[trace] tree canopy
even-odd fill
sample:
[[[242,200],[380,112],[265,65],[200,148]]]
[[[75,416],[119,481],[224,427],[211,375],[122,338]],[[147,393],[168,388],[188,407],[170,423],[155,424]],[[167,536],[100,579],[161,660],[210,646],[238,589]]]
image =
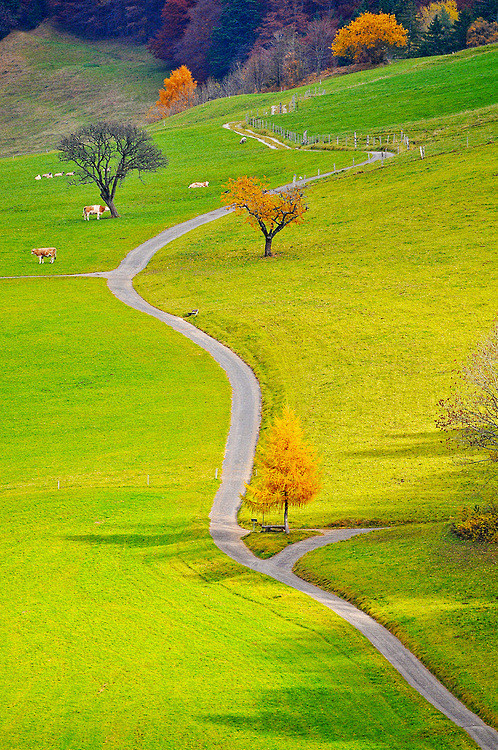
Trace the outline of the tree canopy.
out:
[[[289,534],[288,517],[288,506],[298,507],[307,504],[313,500],[319,492],[321,485],[317,459],[312,449],[305,444],[299,419],[290,408],[286,408],[281,417],[277,417],[270,429],[262,450],[256,462],[258,473],[251,484],[246,486],[246,501],[253,509],[265,512],[272,508],[284,508],[284,530]]]
[[[407,46],[407,33],[403,26],[397,22],[395,15],[383,13],[376,14],[365,12],[345,27],[340,30],[336,36],[331,48],[335,55],[345,57],[358,62],[370,62],[376,64],[383,61],[390,48]]]
[[[235,180],[230,179],[227,192],[221,197],[224,203],[234,207],[237,214],[246,216],[248,223],[262,232],[265,238],[265,257],[272,257],[272,241],[275,235],[291,223],[301,221],[308,207],[304,201],[304,193],[298,188],[294,188],[277,192],[268,191],[267,184],[254,177],[243,176]]]
[[[488,339],[477,349],[461,372],[461,387],[450,397],[439,402],[441,413],[436,426],[446,431],[451,431],[454,439],[459,443],[467,447],[485,449],[492,460],[498,460],[498,322]]]
[[[133,125],[103,122],[83,127],[61,140],[59,147],[61,152],[59,157],[62,162],[74,162],[77,166],[77,177],[80,183],[95,183],[99,189],[101,198],[110,209],[112,217],[119,217],[113,201],[117,188],[131,171],[143,172],[156,170],[167,165],[167,160],[146,131]]]
[[[173,113],[181,112],[194,104],[194,95],[197,83],[193,78],[189,69],[184,64],[181,67],[173,71],[169,78],[164,79],[164,88],[159,90],[159,98],[155,105],[157,109],[163,117]]]

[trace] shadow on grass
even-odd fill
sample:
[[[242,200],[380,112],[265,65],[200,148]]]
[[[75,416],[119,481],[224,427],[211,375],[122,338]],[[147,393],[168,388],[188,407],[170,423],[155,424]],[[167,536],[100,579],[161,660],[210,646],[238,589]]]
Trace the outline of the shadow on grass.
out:
[[[380,458],[399,457],[403,456],[412,457],[433,456],[448,452],[445,440],[445,436],[436,432],[422,432],[418,433],[402,433],[389,436],[387,438],[396,441],[403,441],[403,445],[395,444],[391,447],[374,448],[370,449],[353,451],[346,451],[342,455],[348,457]]]
[[[205,533],[190,529],[182,531],[173,531],[168,533],[152,534],[129,533],[107,534],[92,534],[72,535],[64,536],[63,538],[70,541],[94,545],[115,545],[127,547],[147,548],[165,546],[173,544],[205,538]]]
[[[207,714],[200,717],[202,721],[228,727],[243,732],[251,731],[261,737],[268,736],[323,743],[338,750],[357,750],[364,748],[379,750],[391,750],[395,747],[426,748],[440,748],[446,750],[456,747],[460,730],[451,726],[444,717],[431,716],[431,726],[427,725],[427,714],[419,709],[416,703],[387,685],[387,700],[381,696],[379,685],[362,690],[357,685],[354,694],[347,685],[336,685],[332,688],[296,689],[266,691],[254,712],[246,713]],[[406,716],[404,721],[393,722],[393,709]]]

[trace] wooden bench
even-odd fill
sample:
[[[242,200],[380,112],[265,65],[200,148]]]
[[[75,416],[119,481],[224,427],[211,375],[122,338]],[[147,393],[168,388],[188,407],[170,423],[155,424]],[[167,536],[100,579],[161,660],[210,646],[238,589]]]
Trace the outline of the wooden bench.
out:
[[[263,532],[284,532],[285,530],[285,526],[281,525],[262,525],[261,530]]]

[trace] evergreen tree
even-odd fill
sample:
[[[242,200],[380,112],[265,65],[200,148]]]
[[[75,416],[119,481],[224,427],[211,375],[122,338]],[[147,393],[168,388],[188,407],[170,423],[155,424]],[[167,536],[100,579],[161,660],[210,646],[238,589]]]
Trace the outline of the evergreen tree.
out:
[[[260,24],[265,10],[265,3],[257,0],[223,0],[219,26],[213,30],[211,46],[208,56],[209,72],[213,77],[219,79],[224,77],[230,70],[234,63],[243,59],[248,55],[256,39],[256,30]]]

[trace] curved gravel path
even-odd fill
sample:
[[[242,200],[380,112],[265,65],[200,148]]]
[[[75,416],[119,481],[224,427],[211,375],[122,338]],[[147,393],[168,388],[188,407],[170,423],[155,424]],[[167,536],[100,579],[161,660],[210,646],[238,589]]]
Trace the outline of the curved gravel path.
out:
[[[133,250],[114,271],[103,274],[112,293],[127,305],[158,318],[208,351],[227,373],[232,390],[231,426],[226,445],[221,484],[214,500],[210,515],[210,533],[217,547],[237,562],[253,570],[269,576],[306,594],[333,611],[362,633],[375,647],[421,695],[457,725],[466,730],[482,750],[498,750],[498,732],[487,725],[449,692],[396,637],[372,618],[348,602],[301,579],[292,572],[293,565],[304,553],[331,543],[344,540],[373,529],[333,530],[290,546],[269,560],[261,560],[255,557],[241,540],[248,532],[237,524],[237,516],[244,485],[250,479],[260,420],[261,395],[258,381],[249,367],[229,349],[188,322],[159,310],[148,303],[133,289],[132,278],[145,267],[155,252],[171,241],[191,230],[226,214],[228,209],[219,209],[169,229]]]
[[[487,725],[449,692],[389,631],[369,616],[348,602],[301,579],[292,572],[293,565],[306,552],[331,543],[344,540],[373,529],[333,530],[290,546],[269,560],[261,560],[255,557],[243,543],[242,537],[248,533],[237,524],[237,515],[240,504],[240,495],[250,478],[260,422],[261,395],[258,382],[251,369],[232,351],[185,320],[161,311],[148,303],[133,289],[132,278],[144,269],[155,253],[169,242],[198,227],[226,215],[231,209],[221,208],[170,228],[131,251],[114,271],[74,275],[106,278],[110,290],[116,297],[129,306],[159,319],[209,352],[226,372],[232,389],[231,425],[226,445],[221,484],[214,500],[210,515],[210,532],[217,547],[237,562],[253,570],[269,576],[306,594],[333,611],[362,633],[414,688],[434,706],[469,734],[482,750],[498,750],[498,732]]]

